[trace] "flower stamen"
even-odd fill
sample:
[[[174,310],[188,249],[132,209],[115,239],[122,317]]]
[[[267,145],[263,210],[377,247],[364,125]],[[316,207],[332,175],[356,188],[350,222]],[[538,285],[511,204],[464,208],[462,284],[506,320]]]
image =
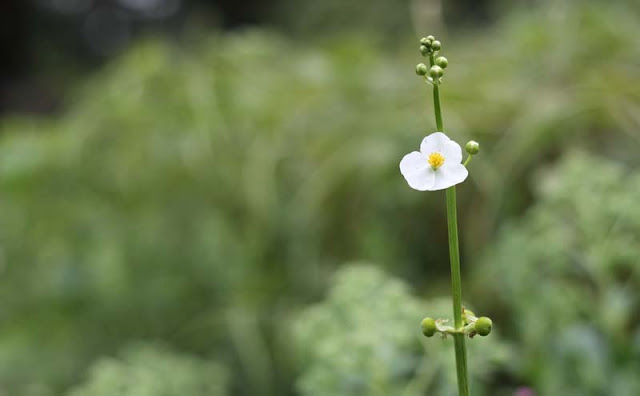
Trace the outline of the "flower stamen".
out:
[[[441,153],[437,152],[432,152],[428,157],[427,161],[433,170],[436,170],[444,164],[445,160],[444,156]]]

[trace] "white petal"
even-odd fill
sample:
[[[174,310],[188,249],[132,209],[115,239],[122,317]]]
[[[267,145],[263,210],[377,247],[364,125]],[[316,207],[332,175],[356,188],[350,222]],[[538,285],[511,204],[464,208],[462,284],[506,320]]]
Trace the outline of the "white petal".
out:
[[[432,152],[436,151],[441,152],[441,148],[447,144],[450,140],[444,133],[440,132],[434,132],[423,139],[421,143],[420,150],[424,155],[428,155]]]
[[[447,160],[451,164],[461,164],[463,156],[461,146],[453,140],[449,140],[443,149],[442,154],[445,158],[445,163]]]
[[[421,153],[426,156],[434,152],[439,152],[445,157],[445,163],[454,163],[459,164],[462,160],[462,150],[460,145],[450,139],[442,132],[434,132],[423,139],[420,148]]]
[[[447,165],[446,161],[445,164],[438,169],[435,173],[435,182],[433,186],[433,190],[438,190],[445,189],[452,186],[460,183],[464,181],[468,176],[468,172],[467,168],[463,165],[459,163],[455,164],[452,163]]]
[[[435,180],[435,173],[429,165],[426,158],[419,152],[415,151],[404,156],[400,163],[400,169],[402,174],[405,178],[411,188],[421,191],[425,191],[432,190]]]

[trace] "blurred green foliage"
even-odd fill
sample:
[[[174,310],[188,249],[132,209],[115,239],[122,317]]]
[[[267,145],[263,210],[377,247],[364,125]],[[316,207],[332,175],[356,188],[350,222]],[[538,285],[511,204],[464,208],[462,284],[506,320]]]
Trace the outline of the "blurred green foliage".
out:
[[[226,390],[226,372],[218,365],[195,358],[173,352],[161,347],[152,345],[139,344],[130,346],[122,354],[122,358],[103,358],[94,363],[89,370],[89,379],[87,383],[76,388],[69,392],[67,396],[175,396],[182,395],[205,396],[223,396],[228,394]]]
[[[519,365],[542,394],[619,395],[640,395],[640,327],[638,323],[640,308],[640,271],[638,267],[640,231],[640,176],[607,159],[582,153],[572,153],[557,165],[545,171],[537,183],[536,203],[523,218],[512,222],[503,229],[492,252],[482,266],[478,267],[477,281],[486,284],[491,298],[486,301],[487,306],[505,307],[511,320],[512,331],[520,349]]]
[[[413,12],[418,8],[434,8],[429,14],[431,22],[439,16],[440,5],[428,0],[422,4],[409,0],[352,0],[348,1],[336,0],[315,1],[311,0],[280,0],[273,17],[283,28],[307,39],[315,41],[329,37],[342,37],[350,34],[369,37],[371,41],[385,41],[393,43],[411,34]]]
[[[432,299],[424,302],[412,295],[403,281],[392,279],[375,267],[359,264],[344,267],[338,271],[325,302],[307,308],[296,320],[295,332],[301,355],[303,371],[297,383],[300,394],[309,396],[336,395],[387,395],[454,394],[457,390],[452,340],[425,339],[420,330],[419,322],[426,314],[444,318],[451,317],[451,301],[447,299]],[[511,351],[500,340],[499,333],[487,338],[477,338],[468,342],[474,394],[487,394],[487,386],[494,372],[507,369]]]
[[[86,380],[102,382],[101,362],[137,340],[160,340],[181,353],[225,365],[231,374],[229,389],[233,394],[292,395],[295,383],[305,393],[319,371],[332,368],[319,351],[305,351],[302,365],[291,335],[312,336],[313,329],[290,328],[297,312],[321,298],[330,276],[341,264],[355,259],[377,263],[392,275],[406,279],[428,299],[448,295],[448,259],[442,195],[419,194],[407,188],[397,168],[402,155],[417,148],[420,138],[433,130],[429,91],[412,72],[419,58],[413,41],[402,42],[398,50],[376,48],[370,37],[338,39],[316,47],[260,31],[218,37],[179,47],[150,39],[90,79],[70,101],[67,113],[55,119],[3,119],[0,128],[0,392],[20,396],[57,395]],[[588,251],[604,291],[583,307],[613,316],[591,323],[578,305],[592,281],[557,275],[556,291],[507,271],[535,270],[556,237],[530,229],[528,217],[562,215],[553,204],[541,202],[509,236],[501,236],[493,250],[493,235],[507,219],[520,215],[534,199],[555,200],[531,191],[532,174],[561,156],[569,146],[599,151],[592,170],[598,171],[605,156],[637,168],[640,137],[640,77],[636,15],[622,7],[562,2],[550,9],[514,15],[491,31],[442,39],[449,62],[442,91],[446,131],[460,143],[471,137],[483,144],[468,181],[459,188],[464,270],[481,264],[480,255],[488,246],[505,275],[484,264],[491,278],[465,273],[465,299],[494,315],[496,334],[472,344],[514,343],[529,360],[519,359],[504,371],[498,363],[489,373],[474,365],[484,382],[476,387],[492,392],[525,383],[549,392],[560,391],[575,379],[585,379],[585,390],[598,394],[604,377],[634,389],[628,373],[635,369],[632,352],[623,348],[631,333],[620,334],[637,310],[637,290],[615,286],[618,262],[640,253],[629,232],[609,231],[610,222],[597,219],[597,210],[622,210],[593,204],[594,219],[586,218],[580,229],[594,227],[575,247],[558,245],[557,255]],[[385,298],[405,300],[398,322],[369,335],[398,333],[395,327],[407,322],[407,338],[389,346],[393,356],[408,356],[407,367],[422,367],[415,332],[428,307],[409,320],[418,299],[393,288],[378,297],[383,315],[395,315]],[[606,362],[603,377],[586,375],[594,369],[559,366],[592,339],[602,347],[591,355]],[[361,320],[353,324],[361,334],[375,319],[343,299],[339,280],[329,299],[307,312],[327,312],[340,303]],[[591,174],[571,180],[583,194],[561,204],[572,210],[607,197],[589,194]],[[344,346],[350,341],[349,323],[336,321],[322,341]],[[484,297],[534,285],[546,291],[517,299],[504,296],[493,305]],[[564,321],[580,326],[567,335],[525,332],[538,324],[569,331]],[[637,196],[637,190],[617,182],[621,204]],[[371,366],[355,364],[353,378],[372,378]],[[401,376],[384,374],[384,387],[402,389]],[[363,354],[378,362],[371,338],[366,338]],[[608,242],[592,252],[590,240],[606,234]],[[568,351],[553,363],[535,358]],[[615,260],[606,254],[618,245],[624,248]],[[337,384],[340,373],[329,371],[322,375]],[[583,238],[572,227],[561,238]],[[532,254],[514,262],[512,251]],[[367,288],[367,273],[353,287]],[[451,383],[439,378],[438,387]],[[308,313],[310,322],[321,320]]]
[[[188,352],[223,355],[238,374],[235,386],[245,393],[281,394],[288,389],[295,370],[283,320],[294,307],[320,295],[326,276],[345,258],[356,256],[385,238],[383,219],[396,217],[395,207],[411,207],[411,202],[394,199],[405,187],[395,178],[400,145],[391,143],[390,129],[402,128],[407,136],[419,126],[405,111],[405,127],[393,122],[395,108],[385,110],[388,125],[381,128],[366,120],[371,106],[383,110],[390,95],[404,87],[401,83],[373,87],[359,71],[378,63],[373,55],[348,42],[327,50],[303,51],[275,36],[256,32],[209,41],[202,52],[186,51],[157,42],[144,43],[89,83],[65,116],[57,120],[10,120],[3,123],[0,159],[2,195],[0,217],[5,268],[0,298],[4,334],[0,346],[0,383],[12,392],[28,394],[30,380],[54,393],[81,378],[83,368],[98,355],[111,354],[131,340],[158,338]],[[380,191],[380,175],[387,175],[388,192],[371,201],[372,191]],[[403,77],[381,64],[379,73],[397,82]],[[257,73],[255,65],[270,64]]]

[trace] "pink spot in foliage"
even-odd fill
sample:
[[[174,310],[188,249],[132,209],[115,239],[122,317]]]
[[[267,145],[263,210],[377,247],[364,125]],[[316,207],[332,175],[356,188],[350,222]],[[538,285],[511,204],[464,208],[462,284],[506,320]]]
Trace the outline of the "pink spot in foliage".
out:
[[[518,387],[514,393],[514,396],[535,396],[535,393],[531,388],[527,387]]]

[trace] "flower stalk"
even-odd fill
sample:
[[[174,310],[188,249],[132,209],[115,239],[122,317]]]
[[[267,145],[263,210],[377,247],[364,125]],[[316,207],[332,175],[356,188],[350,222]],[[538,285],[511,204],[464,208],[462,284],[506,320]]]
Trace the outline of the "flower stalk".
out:
[[[447,213],[449,247],[451,271],[451,277],[453,304],[454,325],[456,329],[463,327],[462,314],[462,300],[461,281],[459,251],[457,221],[456,196],[456,186],[451,186],[446,191]],[[456,363],[456,367],[459,395],[464,396],[469,396],[466,348],[464,334],[453,334]]]
[[[436,124],[436,130],[445,133],[444,129],[443,124],[441,112],[439,94],[439,84],[434,82],[433,87],[433,94],[434,108]],[[429,57],[429,63],[432,68],[435,64],[434,54],[432,52]]]
[[[456,186],[454,185],[446,189],[446,200],[450,262],[454,325],[456,330],[463,327],[462,310],[462,294],[459,249],[457,217]],[[464,332],[453,333],[455,354],[458,389],[460,396],[468,396],[469,392],[466,348]],[[439,88],[440,84],[435,81],[432,85],[433,91],[434,110],[437,130],[445,132],[442,118],[440,101]],[[432,52],[429,57],[429,62],[431,67],[435,66],[435,57]],[[464,165],[466,165],[471,157],[470,155]]]
[[[479,144],[473,140],[467,143],[464,150],[469,154],[466,160],[462,163],[462,151],[460,146],[445,135],[440,102],[440,87],[448,61],[444,56],[435,57],[441,48],[441,43],[431,36],[420,39],[420,53],[429,59],[429,68],[423,63],[416,65],[416,74],[423,77],[432,86],[435,118],[437,131],[426,137],[421,145],[421,153],[414,152],[405,156],[400,164],[401,171],[411,188],[422,191],[432,191],[446,189],[446,201],[453,309],[453,327],[448,325],[446,319],[424,318],[421,324],[423,334],[429,338],[438,332],[444,337],[453,336],[459,396],[470,396],[469,388],[466,343],[465,337],[486,336],[491,332],[492,322],[488,317],[476,317],[473,312],[465,309],[462,304],[461,276],[457,218],[456,185],[464,181],[468,175],[467,167],[473,155],[479,153]],[[442,166],[449,167],[443,172],[439,172]]]

